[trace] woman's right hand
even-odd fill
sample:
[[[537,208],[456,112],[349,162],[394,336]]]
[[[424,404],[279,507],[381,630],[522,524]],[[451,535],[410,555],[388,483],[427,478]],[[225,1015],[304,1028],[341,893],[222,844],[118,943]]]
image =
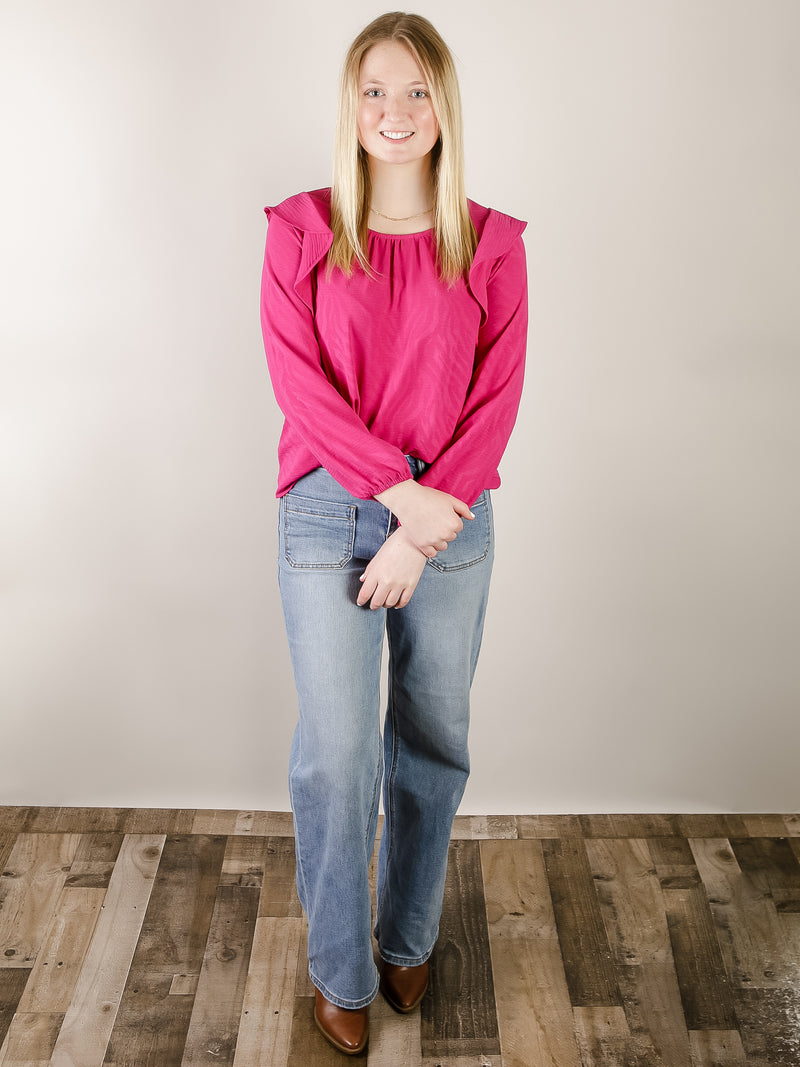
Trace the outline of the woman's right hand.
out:
[[[411,540],[425,556],[432,558],[440,551],[445,550],[463,528],[463,519],[473,519],[474,515],[466,503],[451,495],[431,487],[422,485],[411,478],[388,488],[374,497],[395,515]]]

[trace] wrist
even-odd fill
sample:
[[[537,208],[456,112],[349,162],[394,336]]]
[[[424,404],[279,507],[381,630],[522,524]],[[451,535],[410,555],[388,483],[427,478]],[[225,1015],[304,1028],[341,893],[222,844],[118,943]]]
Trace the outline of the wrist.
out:
[[[391,536],[398,541],[412,549],[426,560],[429,556],[412,540],[405,527],[399,525]],[[434,557],[437,554],[434,550],[430,558]]]
[[[398,508],[402,509],[406,502],[411,499],[416,490],[416,482],[411,477],[395,484],[376,494],[373,498],[381,503],[394,514],[398,516]]]

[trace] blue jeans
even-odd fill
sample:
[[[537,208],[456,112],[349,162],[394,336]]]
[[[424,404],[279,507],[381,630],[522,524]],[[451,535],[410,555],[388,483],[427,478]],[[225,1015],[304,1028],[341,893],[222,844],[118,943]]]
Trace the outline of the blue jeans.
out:
[[[382,778],[385,819],[379,854],[375,932],[380,957],[393,964],[418,965],[430,956],[438,934],[451,828],[468,776],[469,692],[480,648],[493,556],[493,524],[489,491],[480,496],[456,541],[426,564],[419,584],[406,608],[373,610],[356,605],[361,572],[397,525],[393,516],[380,502],[352,497],[321,467],[300,479],[279,504],[279,582],[299,704],[299,719],[291,747],[289,781],[295,828],[298,894],[309,923],[309,972],[312,981],[330,1001],[344,1008],[361,1008],[377,996],[378,976],[371,942],[372,918],[368,871],[375,838]],[[389,649],[389,696],[381,744],[380,723],[380,661],[385,630]],[[425,464],[409,458],[412,474],[418,478]]]

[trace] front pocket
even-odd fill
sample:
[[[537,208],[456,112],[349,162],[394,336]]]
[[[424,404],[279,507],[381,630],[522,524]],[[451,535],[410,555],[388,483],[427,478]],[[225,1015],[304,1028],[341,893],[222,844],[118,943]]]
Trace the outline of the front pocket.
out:
[[[355,533],[356,505],[315,499],[291,493],[281,499],[284,557],[292,568],[342,569],[352,558]]]
[[[476,518],[463,520],[463,528],[454,541],[449,543],[447,549],[439,552],[436,557],[427,560],[427,565],[441,572],[460,570],[482,562],[490,552],[492,539],[493,523],[489,491],[484,491],[471,509]]]

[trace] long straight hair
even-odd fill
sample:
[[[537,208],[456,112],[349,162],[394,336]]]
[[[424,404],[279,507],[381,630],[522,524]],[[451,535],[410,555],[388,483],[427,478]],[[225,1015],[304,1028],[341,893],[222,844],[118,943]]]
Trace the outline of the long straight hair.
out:
[[[367,154],[359,142],[357,117],[360,67],[367,51],[378,42],[398,41],[408,48],[428,83],[432,106],[440,128],[439,137],[430,154],[434,193],[434,227],[439,275],[450,285],[470,268],[477,244],[477,235],[469,214],[464,179],[463,125],[460,92],[453,58],[445,42],[431,23],[422,16],[400,12],[390,12],[378,17],[363,30],[353,42],[347,54],[341,75],[335,144],[331,209],[332,246],[328,254],[328,271],[339,268],[350,276],[355,259],[368,274],[372,273],[367,254],[368,223],[371,197],[371,183]]]

